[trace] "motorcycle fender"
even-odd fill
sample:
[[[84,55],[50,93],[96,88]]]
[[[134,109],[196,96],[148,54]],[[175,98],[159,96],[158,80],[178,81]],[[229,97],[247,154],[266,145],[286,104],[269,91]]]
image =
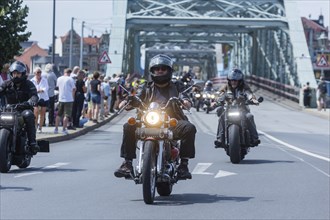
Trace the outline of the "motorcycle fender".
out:
[[[37,143],[40,149],[39,152],[49,153],[50,151],[49,145],[49,141],[43,140],[38,140]]]

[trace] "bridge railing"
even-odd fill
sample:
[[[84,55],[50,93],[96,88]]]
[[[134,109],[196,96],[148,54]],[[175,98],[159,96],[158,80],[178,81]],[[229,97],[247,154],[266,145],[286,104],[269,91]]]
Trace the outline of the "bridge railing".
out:
[[[300,88],[283,84],[276,81],[253,75],[249,76],[246,76],[245,80],[246,80],[249,85],[253,85],[257,87],[257,88],[261,88],[269,91],[281,97],[289,99],[298,103],[299,103],[300,97]],[[218,77],[211,79],[213,81],[214,85],[218,85],[223,84],[227,82],[227,80],[225,76],[221,77]]]

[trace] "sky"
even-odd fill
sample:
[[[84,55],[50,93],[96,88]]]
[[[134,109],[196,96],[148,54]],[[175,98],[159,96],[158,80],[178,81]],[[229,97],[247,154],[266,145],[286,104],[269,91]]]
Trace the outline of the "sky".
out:
[[[57,37],[64,36],[71,28],[71,24],[72,16],[74,19],[73,25],[75,31],[81,36],[81,30],[82,22],[85,21],[84,35],[99,36],[106,31],[110,32],[112,19],[111,21],[113,0],[55,0],[56,4],[55,23],[55,34]],[[28,31],[33,32],[29,40],[38,41],[39,46],[43,48],[48,48],[52,43],[53,21],[53,0],[23,0],[23,5],[27,5],[29,8],[29,14],[26,20],[28,21]],[[312,19],[317,19],[321,12],[324,16],[325,26],[329,26],[330,20],[329,16],[330,6],[330,0],[297,0],[298,10],[301,17],[309,18],[310,14]]]

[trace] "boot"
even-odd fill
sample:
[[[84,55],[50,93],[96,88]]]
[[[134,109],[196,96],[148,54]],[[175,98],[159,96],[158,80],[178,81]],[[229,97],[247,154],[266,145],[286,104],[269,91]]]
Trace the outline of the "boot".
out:
[[[188,159],[181,159],[181,162],[179,166],[178,167],[177,172],[177,176],[179,180],[192,179],[192,175],[191,174],[189,171],[188,166]]]

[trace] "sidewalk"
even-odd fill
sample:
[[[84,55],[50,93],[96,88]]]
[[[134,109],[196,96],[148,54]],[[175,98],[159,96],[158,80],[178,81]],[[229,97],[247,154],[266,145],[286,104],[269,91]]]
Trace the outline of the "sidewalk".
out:
[[[266,90],[261,89],[257,89],[254,87],[252,87],[252,89],[256,95],[257,97],[262,96],[266,102],[267,100],[272,101],[286,108],[293,110],[305,112],[312,115],[320,117],[325,119],[330,120],[330,111],[329,107],[328,107],[325,112],[324,110],[318,111],[317,108],[306,108],[299,105],[300,104],[291,100],[286,99],[282,97],[272,93]]]
[[[54,143],[71,139],[86,134],[86,133],[106,124],[106,123],[110,122],[113,118],[117,116],[117,115],[118,114],[114,113],[102,120],[97,123],[95,123],[91,121],[89,121],[85,123],[83,128],[76,128],[76,130],[68,130],[69,134],[66,135],[61,133],[62,129],[62,125],[58,127],[59,133],[54,135],[54,131],[55,127],[51,127],[45,126],[42,129],[42,133],[37,132],[36,137],[37,140],[46,140],[50,142],[50,143]]]

